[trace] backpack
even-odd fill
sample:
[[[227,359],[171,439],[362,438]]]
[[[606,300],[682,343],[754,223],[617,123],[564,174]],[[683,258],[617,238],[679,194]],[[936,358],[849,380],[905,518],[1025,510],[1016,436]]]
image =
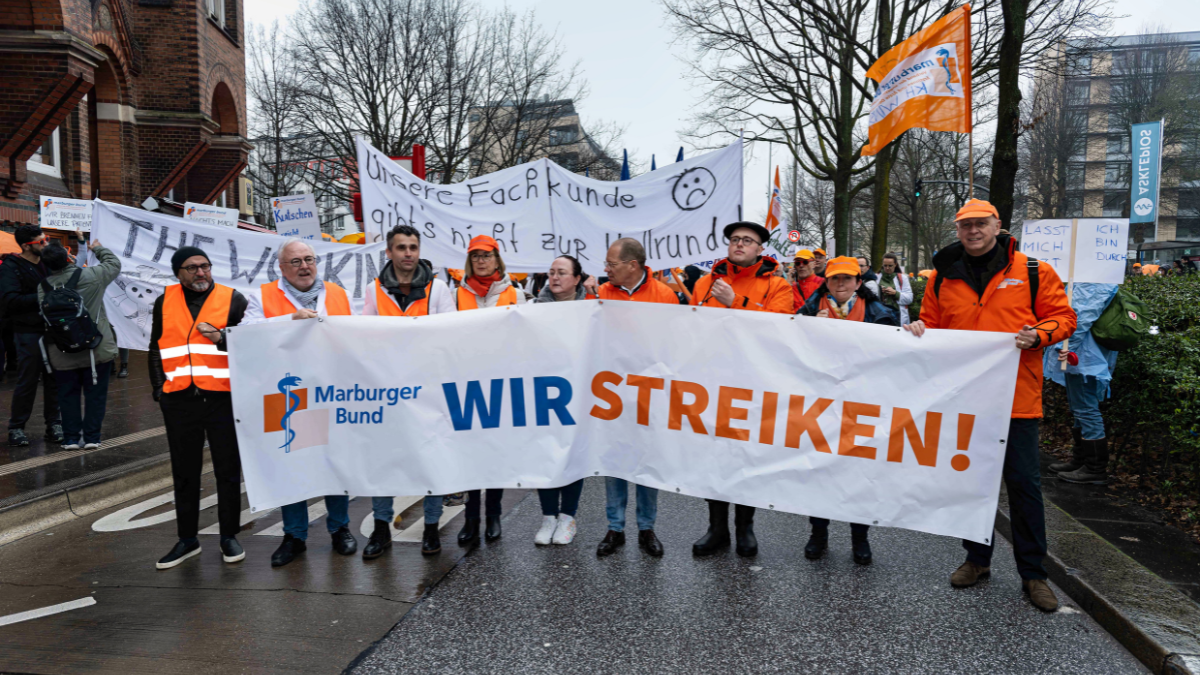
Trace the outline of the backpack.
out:
[[[68,353],[75,353],[96,348],[101,343],[102,335],[86,309],[81,295],[75,290],[83,270],[77,268],[64,286],[53,288],[45,279],[40,282],[45,294],[40,307],[40,313],[46,325],[46,334],[61,351]]]
[[[1150,331],[1150,318],[1147,313],[1149,308],[1140,300],[1122,287],[1118,287],[1118,290],[1102,314],[1092,325],[1091,333],[1098,345],[1113,351],[1124,351],[1134,348]]]

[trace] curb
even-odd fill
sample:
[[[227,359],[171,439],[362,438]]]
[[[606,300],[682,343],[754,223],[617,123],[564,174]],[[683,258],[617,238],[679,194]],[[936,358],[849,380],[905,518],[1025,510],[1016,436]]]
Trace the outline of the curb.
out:
[[[147,494],[170,488],[173,484],[169,453],[159,455],[78,478],[32,494],[18,495],[11,504],[0,507],[0,546],[73,520],[84,517]],[[211,461],[206,461],[202,467],[202,475],[212,470]]]
[[[1164,675],[1200,675],[1200,606],[1161,578],[1047,500],[1046,516],[1048,552],[1044,562],[1050,579],[1096,621],[1154,673]],[[1007,540],[1012,541],[1006,494],[1002,496],[1001,507],[997,510],[996,528]]]

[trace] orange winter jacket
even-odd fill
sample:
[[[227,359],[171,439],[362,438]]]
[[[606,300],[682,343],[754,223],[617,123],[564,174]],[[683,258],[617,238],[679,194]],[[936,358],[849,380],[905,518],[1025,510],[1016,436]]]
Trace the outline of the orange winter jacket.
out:
[[[631,294],[609,281],[602,285],[599,290],[599,299],[604,300],[616,300],[672,304],[680,304],[678,295],[663,283],[654,279],[652,271],[647,267],[645,271],[645,277],[642,283],[633,289]]]
[[[717,279],[724,279],[734,290],[734,300],[729,308],[792,314],[795,308],[794,295],[788,280],[773,275],[779,263],[769,258],[761,258],[755,264],[744,268],[739,268],[724,258],[715,263],[710,274],[700,278],[695,284],[692,300],[693,305],[725,308],[724,304],[712,295],[711,288]]]
[[[1000,235],[997,240],[1002,258],[994,264],[1003,265],[988,281],[981,296],[977,294],[966,279],[965,250],[959,242],[946,247],[934,257],[935,271],[929,276],[919,318],[930,328],[1002,332],[1015,334],[1026,325],[1033,326],[1042,339],[1038,349],[1022,350],[1012,414],[1012,418],[1042,418],[1043,349],[1072,335],[1076,327],[1076,315],[1068,303],[1063,284],[1052,267],[1044,262],[1037,262],[1038,286],[1035,308],[1029,283],[1028,257],[1016,250],[1016,241],[1007,235]]]

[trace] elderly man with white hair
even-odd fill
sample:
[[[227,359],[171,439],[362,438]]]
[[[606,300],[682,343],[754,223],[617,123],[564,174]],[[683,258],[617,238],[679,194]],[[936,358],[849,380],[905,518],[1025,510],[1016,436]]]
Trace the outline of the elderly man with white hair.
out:
[[[320,279],[318,273],[318,257],[310,243],[300,239],[289,239],[278,249],[277,256],[281,277],[275,281],[262,284],[258,290],[250,295],[242,325],[275,321],[302,320],[325,316],[351,315],[352,311],[347,292],[336,284]],[[271,566],[280,568],[305,551],[309,522],[307,502],[303,501],[282,507],[284,540],[271,557]],[[331,535],[333,549],[342,555],[353,555],[357,550],[357,542],[349,528],[348,497],[344,495],[325,496],[327,530]]]

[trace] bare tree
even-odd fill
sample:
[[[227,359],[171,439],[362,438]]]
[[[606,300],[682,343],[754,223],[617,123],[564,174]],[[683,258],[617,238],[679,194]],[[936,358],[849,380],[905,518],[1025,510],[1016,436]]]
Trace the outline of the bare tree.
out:
[[[1025,187],[1026,215],[1038,218],[1061,218],[1067,216],[1067,191],[1072,182],[1083,183],[1082,164],[1072,165],[1072,161],[1081,161],[1086,150],[1088,118],[1086,109],[1072,108],[1066,79],[1050,76],[1041,78],[1034,89],[1024,117],[1030,121],[1023,123],[1024,131],[1020,138],[1021,182]]]
[[[809,246],[816,245],[827,250],[834,235],[833,201],[833,186],[831,182],[818,179],[805,172],[794,164],[786,170],[784,180],[781,186],[781,200],[789,228],[801,232],[800,244]]]

